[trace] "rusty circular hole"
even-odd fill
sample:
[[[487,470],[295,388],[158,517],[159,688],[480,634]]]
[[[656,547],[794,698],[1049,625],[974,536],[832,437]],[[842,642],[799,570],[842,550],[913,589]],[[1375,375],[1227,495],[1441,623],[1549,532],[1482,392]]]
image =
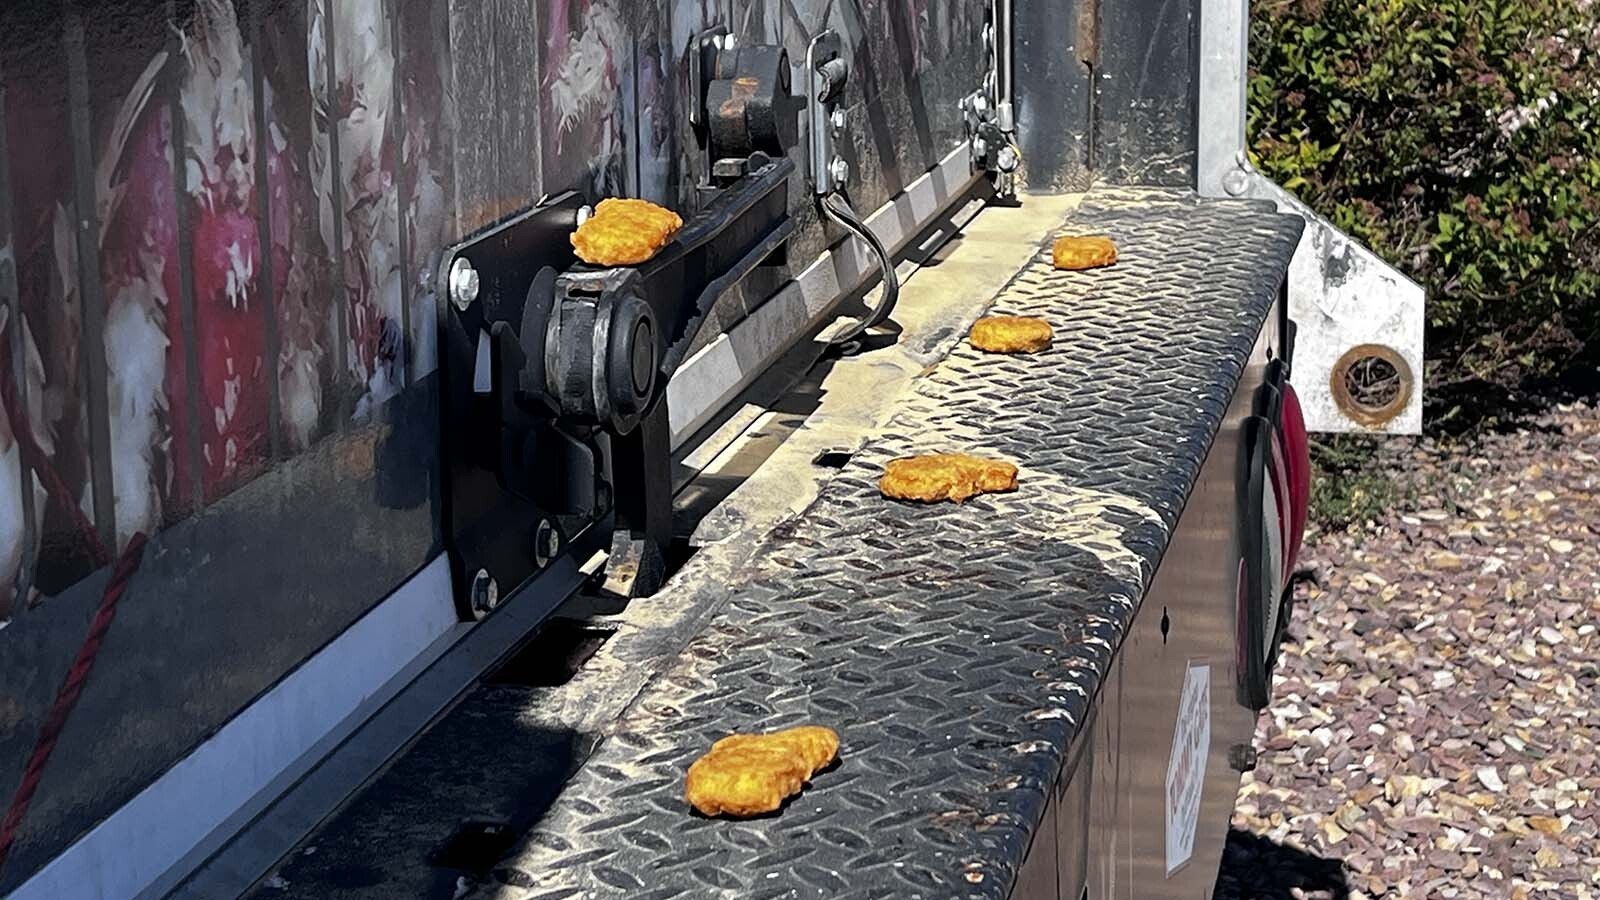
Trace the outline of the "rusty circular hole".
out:
[[[1330,388],[1336,403],[1347,416],[1359,424],[1370,427],[1384,424],[1396,416],[1408,405],[1413,389],[1413,377],[1410,367],[1397,352],[1386,346],[1375,344],[1363,344],[1350,349],[1335,363],[1330,374]]]

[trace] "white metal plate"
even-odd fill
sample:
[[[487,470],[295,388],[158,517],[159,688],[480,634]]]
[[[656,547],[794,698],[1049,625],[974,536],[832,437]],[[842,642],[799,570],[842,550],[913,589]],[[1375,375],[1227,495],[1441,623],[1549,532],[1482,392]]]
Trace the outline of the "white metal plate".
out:
[[[1180,698],[1165,782],[1165,841],[1166,873],[1169,877],[1189,861],[1193,853],[1210,746],[1210,668],[1208,664],[1191,662],[1186,671]]]
[[[1308,221],[1289,271],[1289,314],[1298,325],[1293,377],[1309,432],[1347,432],[1370,431],[1413,435],[1421,432],[1425,290],[1352,239],[1267,178],[1251,172],[1249,195],[1276,201],[1280,209],[1299,213]],[[1336,364],[1347,351],[1368,343],[1390,348],[1408,365],[1409,400],[1391,419],[1374,425],[1360,425],[1338,406],[1330,379]]]

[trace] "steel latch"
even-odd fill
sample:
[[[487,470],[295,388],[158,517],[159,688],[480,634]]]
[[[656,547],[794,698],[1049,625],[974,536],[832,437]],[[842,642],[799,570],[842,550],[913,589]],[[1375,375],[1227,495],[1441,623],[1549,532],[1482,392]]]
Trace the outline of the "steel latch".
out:
[[[846,126],[846,117],[842,104],[845,88],[850,72],[840,36],[834,30],[825,30],[814,37],[808,46],[806,68],[809,79],[809,174],[814,195],[820,197],[847,189],[850,172],[848,162],[837,152],[836,145]]]
[[[1015,131],[1012,85],[1012,33],[1010,0],[992,0],[981,35],[987,62],[983,82],[979,89],[961,99],[960,107],[975,169],[982,169],[989,173],[1000,197],[1011,198],[1015,197],[1016,177],[1022,158]]]
[[[877,302],[865,315],[831,331],[826,339],[831,346],[850,353],[861,347],[860,338],[869,329],[884,322],[894,310],[899,294],[898,276],[890,253],[852,206],[849,199],[850,166],[837,147],[844,137],[848,119],[843,105],[851,68],[838,32],[825,30],[814,37],[808,47],[806,69],[809,80],[809,161],[812,190],[823,216],[863,242],[877,261],[883,288]]]

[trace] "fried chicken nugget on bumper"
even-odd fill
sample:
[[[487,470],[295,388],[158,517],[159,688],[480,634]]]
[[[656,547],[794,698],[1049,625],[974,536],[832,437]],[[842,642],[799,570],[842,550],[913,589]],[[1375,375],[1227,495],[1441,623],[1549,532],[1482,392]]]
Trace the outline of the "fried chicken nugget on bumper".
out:
[[[717,741],[707,753],[695,761],[688,770],[685,792],[686,800],[704,815],[753,816],[777,810],[788,797],[798,792],[809,778],[832,762],[838,752],[839,738],[833,730],[819,726],[805,726],[768,734],[735,734]]]
[[[577,256],[586,263],[602,266],[634,265],[647,261],[666,244],[683,223],[681,217],[674,212],[641,199],[608,198],[598,203],[592,216],[571,235],[570,240]]]
[[[1086,236],[1064,236],[1056,239],[1052,247],[1052,259],[1054,267],[1059,270],[1080,270],[1108,266],[1116,262],[1118,258],[1117,248],[1109,236],[1101,235]]]
[[[1015,316],[987,316],[975,322],[969,334],[969,340],[973,347],[982,351],[998,353],[1034,353],[1049,347],[1053,338],[1053,329],[1043,318]]]
[[[838,734],[831,729],[821,726],[800,726],[768,734],[734,734],[717,741],[711,748],[712,753],[750,745],[777,746],[799,755],[809,765],[812,773],[827,766],[836,757],[839,746]]]
[[[879,485],[882,496],[894,499],[934,502],[949,500],[959,503],[980,493],[1013,491],[1017,485],[1018,468],[1013,463],[986,459],[965,454],[932,454],[889,461]]]

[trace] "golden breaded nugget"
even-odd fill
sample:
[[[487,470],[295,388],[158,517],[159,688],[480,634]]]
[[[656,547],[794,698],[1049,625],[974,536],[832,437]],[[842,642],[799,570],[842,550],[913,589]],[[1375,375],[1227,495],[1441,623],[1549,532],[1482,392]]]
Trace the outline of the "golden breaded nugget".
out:
[[[932,502],[950,500],[959,503],[980,493],[1011,491],[1016,488],[1018,469],[1014,464],[962,454],[934,454],[893,460],[889,462],[880,481],[880,491],[886,498]]]
[[[1043,318],[1012,316],[989,316],[977,320],[971,329],[969,340],[973,347],[983,351],[999,353],[1033,353],[1050,347],[1053,336],[1051,326]]]
[[[635,265],[646,261],[664,246],[682,225],[682,218],[674,212],[641,199],[608,198],[598,203],[592,216],[571,235],[570,240],[578,257],[585,262],[601,266]]]
[[[839,746],[837,733],[822,726],[804,726],[769,734],[735,734],[717,741],[707,753],[690,765],[686,779],[685,796],[690,805],[705,815],[752,816],[777,810],[786,798],[798,792],[809,778],[833,761]]]
[[[737,734],[726,737],[713,744],[711,752],[754,744],[778,746],[799,754],[808,764],[813,772],[825,767],[836,757],[840,739],[832,729],[821,726],[801,726],[781,731],[763,735]]]
[[[1052,249],[1053,266],[1059,270],[1080,270],[1108,266],[1116,262],[1118,257],[1117,248],[1109,236],[1096,235],[1092,236],[1064,236],[1055,240]]]

